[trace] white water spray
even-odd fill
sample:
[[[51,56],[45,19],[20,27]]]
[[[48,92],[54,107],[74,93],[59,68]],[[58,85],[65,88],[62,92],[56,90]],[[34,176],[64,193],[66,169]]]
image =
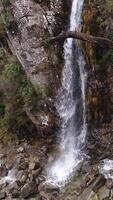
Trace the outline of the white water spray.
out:
[[[58,100],[56,106],[59,115],[61,119],[61,126],[59,135],[59,150],[60,154],[49,170],[47,178],[47,182],[56,185],[60,186],[64,186],[72,177],[76,167],[83,158],[81,151],[85,143],[86,129],[86,122],[85,99],[85,86],[86,80],[85,63],[83,55],[78,42],[75,40],[70,38],[65,41],[64,47],[64,55],[65,65],[63,70],[62,79],[62,86],[58,94]],[[70,25],[69,30],[73,31],[76,29],[80,30],[81,26],[81,16],[83,4],[84,0],[73,0],[71,13],[70,20]]]

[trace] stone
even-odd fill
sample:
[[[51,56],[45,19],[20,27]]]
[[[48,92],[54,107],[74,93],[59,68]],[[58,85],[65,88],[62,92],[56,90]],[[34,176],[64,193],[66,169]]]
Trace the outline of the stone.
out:
[[[32,174],[34,179],[35,179],[39,176],[41,172],[41,168],[38,169],[33,171]]]
[[[17,183],[16,182],[12,182],[14,183],[9,184],[8,189],[9,193],[12,193],[13,191],[18,189],[19,187]]]
[[[29,164],[29,170],[34,170],[35,166],[35,163],[33,162]]]
[[[105,186],[101,188],[98,193],[99,195],[99,200],[105,200],[103,199],[109,198],[110,194],[110,190],[109,189],[108,190]]]
[[[28,177],[27,174],[24,174],[24,176],[23,174],[20,180],[20,181],[22,184],[26,183]]]
[[[18,190],[14,190],[12,193],[12,198],[18,198],[20,195]]]
[[[19,169],[17,170],[26,170],[28,167],[28,163],[24,161],[23,162],[19,164],[17,168]]]
[[[7,155],[4,154],[0,154],[0,159],[2,159]]]
[[[37,160],[37,163],[36,161],[29,164],[29,170],[35,170],[40,168],[40,164]]]
[[[22,170],[18,171],[18,173],[16,175],[16,180],[22,183],[25,183],[28,177],[28,172],[23,170]]]
[[[44,190],[48,193],[51,193],[55,191],[59,192],[60,191],[59,187],[49,184],[45,184],[44,186]]]
[[[17,150],[18,153],[23,153],[25,151],[24,148],[25,147],[19,147]]]
[[[109,189],[113,188],[113,180],[111,179],[107,179],[106,184],[107,188]]]
[[[39,199],[44,200],[48,200],[48,198],[47,194],[43,191],[41,193],[40,191],[40,196],[41,198]]]
[[[53,191],[55,192],[52,192],[52,195],[55,199],[58,195],[58,192],[57,191]]]
[[[39,183],[39,179],[37,177],[35,180],[37,185],[41,184]]]
[[[45,177],[42,175],[41,174],[38,178],[39,182],[41,183],[45,181]]]
[[[103,176],[105,175],[100,174],[97,178],[93,185],[92,191],[93,190],[96,194],[97,192],[101,187],[105,185],[106,181],[105,177]]]
[[[34,194],[37,194],[38,193],[38,189],[36,183],[32,181],[33,182],[26,183],[21,189],[21,196],[24,198],[26,198]]]
[[[8,172],[8,171],[5,165],[4,164],[0,166],[0,177],[4,177],[7,176]]]
[[[0,200],[5,199],[7,195],[6,194],[5,192],[0,192]]]

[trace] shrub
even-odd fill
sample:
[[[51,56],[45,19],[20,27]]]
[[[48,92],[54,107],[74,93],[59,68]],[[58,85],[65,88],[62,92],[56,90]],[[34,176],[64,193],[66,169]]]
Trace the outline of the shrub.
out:
[[[16,61],[12,61],[11,63],[5,65],[5,68],[2,74],[4,78],[10,80],[8,79],[13,79],[17,77],[17,79],[19,75],[22,71],[21,67]]]

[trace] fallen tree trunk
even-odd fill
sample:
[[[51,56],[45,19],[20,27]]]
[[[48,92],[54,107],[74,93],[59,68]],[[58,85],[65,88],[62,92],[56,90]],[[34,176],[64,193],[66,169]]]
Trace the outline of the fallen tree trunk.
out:
[[[58,41],[62,41],[68,38],[73,38],[81,40],[85,42],[87,42],[95,44],[99,44],[101,46],[106,46],[110,48],[113,48],[113,41],[109,39],[102,37],[98,37],[86,34],[81,32],[73,31],[68,31],[66,32],[61,32],[58,36],[54,37],[53,36],[50,40],[51,43]]]

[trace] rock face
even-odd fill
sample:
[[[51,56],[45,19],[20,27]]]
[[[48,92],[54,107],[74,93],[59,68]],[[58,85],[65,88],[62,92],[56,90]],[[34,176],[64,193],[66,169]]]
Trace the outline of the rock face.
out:
[[[112,111],[112,104],[113,98],[112,93],[113,83],[111,80],[113,77],[113,71],[112,62],[113,64],[112,55],[113,51],[105,47],[100,47],[87,43],[86,42],[85,47],[89,65],[88,72],[87,98],[87,118],[89,126],[88,146],[88,150],[93,159],[107,156],[111,155],[112,147],[112,129],[113,125],[112,116],[113,118]],[[110,2],[102,0],[103,1],[96,1],[92,0],[86,2],[83,17],[84,24],[83,29],[84,32],[90,34],[97,36],[106,37],[112,39],[111,34],[113,31],[113,27],[112,23],[107,22],[112,20],[112,12],[110,8]]]
[[[54,118],[55,118],[54,98],[56,90],[59,87],[61,71],[63,65],[62,52],[62,44],[54,45],[51,46],[46,40],[51,36],[57,35],[60,32],[65,28],[67,17],[68,2],[59,1],[55,0],[44,1],[26,0],[25,1],[21,0],[11,1],[11,4],[8,9],[11,13],[11,17],[7,25],[7,31],[9,39],[9,45],[12,51],[17,57],[23,68],[28,78],[31,82],[35,89],[38,96],[37,100],[37,104],[36,104],[34,109],[32,105],[30,107],[26,106],[25,109],[26,113],[28,116],[36,126],[39,129],[39,126],[43,125],[43,130],[39,130],[41,131],[51,132],[51,128],[55,122]],[[38,103],[38,97],[41,100]]]

